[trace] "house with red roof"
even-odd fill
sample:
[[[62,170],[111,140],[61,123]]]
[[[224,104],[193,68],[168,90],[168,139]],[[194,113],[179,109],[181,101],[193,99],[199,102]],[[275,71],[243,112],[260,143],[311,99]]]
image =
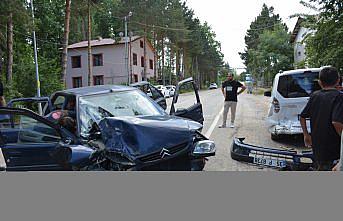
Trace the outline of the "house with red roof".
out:
[[[94,85],[121,84],[133,83],[148,80],[154,76],[155,60],[155,50],[152,45],[148,40],[144,41],[144,38],[145,37],[135,36],[128,39],[128,48],[127,52],[128,56],[126,56],[125,38],[123,38],[119,41],[112,39],[103,39],[101,38],[91,41],[92,55],[92,66],[91,64]],[[68,60],[66,81],[68,89],[88,86],[88,41],[83,41],[68,46]],[[144,42],[147,44],[146,51],[146,59],[144,59]],[[144,74],[144,66],[146,66],[146,74]]]

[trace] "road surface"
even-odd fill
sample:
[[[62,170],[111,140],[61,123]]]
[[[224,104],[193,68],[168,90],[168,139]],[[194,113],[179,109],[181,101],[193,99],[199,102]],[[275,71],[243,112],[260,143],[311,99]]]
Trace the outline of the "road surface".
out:
[[[222,124],[223,98],[220,89],[216,90],[206,91],[200,91],[200,97],[203,105],[204,119],[205,117],[204,127],[202,132],[208,137],[216,143],[217,149],[216,157],[211,157],[206,166],[205,171],[252,171],[271,170],[273,169],[261,168],[255,166],[249,165],[232,160],[230,156],[230,148],[234,137],[246,137],[245,143],[276,148],[298,148],[302,146],[302,140],[299,138],[291,138],[281,143],[275,142],[271,140],[266,119],[269,107],[269,98],[259,95],[253,95],[243,94],[239,96],[239,100],[235,125],[234,129],[229,128],[221,129],[218,126]],[[178,107],[190,107],[195,101],[195,97],[191,94],[184,94],[179,96]],[[171,99],[168,99],[168,107],[170,107]],[[229,115],[227,124],[230,120],[230,113]]]

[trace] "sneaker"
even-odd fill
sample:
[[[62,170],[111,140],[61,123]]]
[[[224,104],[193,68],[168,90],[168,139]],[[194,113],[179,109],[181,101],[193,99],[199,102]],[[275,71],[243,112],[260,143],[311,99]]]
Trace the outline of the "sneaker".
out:
[[[230,125],[230,128],[235,128],[234,124],[232,122]]]
[[[227,126],[225,125],[220,125],[219,128],[227,128]]]

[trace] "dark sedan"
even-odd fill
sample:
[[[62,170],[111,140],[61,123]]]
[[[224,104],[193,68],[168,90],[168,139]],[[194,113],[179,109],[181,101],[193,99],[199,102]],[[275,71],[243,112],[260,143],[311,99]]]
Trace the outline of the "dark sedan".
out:
[[[174,97],[171,115],[165,113],[163,109],[139,90],[131,87],[113,86],[97,86],[92,87],[67,90],[53,94],[50,99],[46,99],[46,105],[39,112],[44,112],[43,116],[23,108],[14,108],[15,104],[24,101],[20,99],[10,103],[11,108],[0,108],[0,169],[10,171],[35,171],[52,170],[103,171],[133,170],[152,171],[160,170],[175,171],[203,170],[206,158],[215,155],[215,144],[199,133],[202,127],[203,115],[200,101],[197,90],[196,95],[199,102],[186,109],[176,110],[173,104],[177,103],[178,96]],[[191,84],[196,89],[193,81],[189,79],[179,84]],[[44,102],[42,98],[27,99],[31,101]]]

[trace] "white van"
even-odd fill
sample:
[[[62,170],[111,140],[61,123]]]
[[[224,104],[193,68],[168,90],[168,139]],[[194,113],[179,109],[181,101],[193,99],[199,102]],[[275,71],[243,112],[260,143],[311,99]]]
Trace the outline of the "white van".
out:
[[[315,68],[313,69],[304,69],[288,71],[277,74],[275,78],[271,95],[271,105],[267,120],[270,125],[271,138],[274,140],[278,140],[283,135],[294,135],[303,133],[300,123],[299,115],[306,105],[311,94],[316,91],[321,89],[318,82],[319,78],[319,73],[322,68]]]

